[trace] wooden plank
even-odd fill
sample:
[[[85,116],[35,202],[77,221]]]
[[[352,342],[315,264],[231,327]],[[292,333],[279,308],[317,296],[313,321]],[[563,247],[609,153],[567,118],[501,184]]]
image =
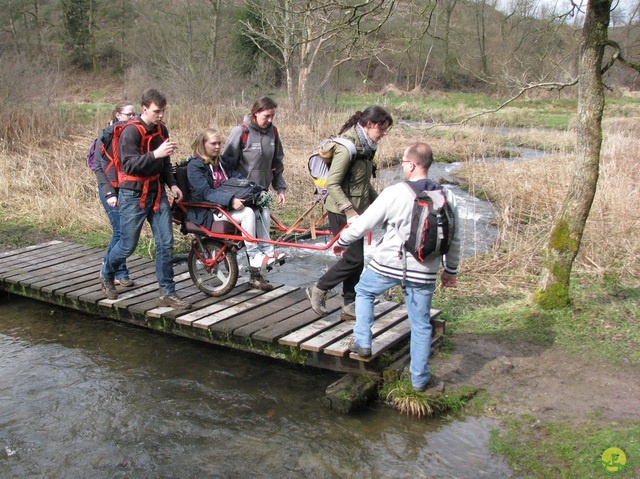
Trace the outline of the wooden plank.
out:
[[[24,282],[30,283],[40,281],[45,281],[51,278],[59,278],[74,267],[78,267],[87,262],[87,258],[91,258],[91,253],[96,253],[90,249],[88,250],[77,250],[68,256],[64,257],[59,257],[57,262],[50,263],[44,267],[41,265],[37,266],[33,269],[29,268],[25,270],[20,274],[10,275],[5,276],[5,279],[10,282],[16,284]]]
[[[368,358],[362,358],[356,354],[350,353],[350,358],[364,362],[369,362],[375,359],[382,353],[410,336],[410,322],[407,320],[398,324],[392,328],[385,331],[372,342],[372,355]]]
[[[68,279],[74,275],[76,276],[87,273],[91,269],[95,270],[96,266],[95,263],[99,261],[103,257],[103,253],[98,251],[93,250],[90,254],[83,256],[83,261],[80,263],[75,262],[71,263],[63,263],[51,268],[52,274],[48,274],[48,268],[43,270],[42,278],[34,279],[26,278],[18,282],[25,285],[28,284],[35,289],[61,280]],[[96,270],[96,278],[98,273]]]
[[[277,303],[272,303],[266,304],[267,308],[257,308],[246,313],[237,316],[216,327],[216,330],[220,330],[226,332],[233,332],[234,335],[245,337],[251,336],[254,332],[274,324],[297,314],[309,308],[308,301],[304,289],[297,289],[286,296],[279,299]]]
[[[79,290],[70,291],[66,293],[67,297],[76,298],[81,301],[85,301],[95,303],[105,298],[105,296],[101,289],[99,281],[97,281],[98,289],[91,285]],[[143,270],[144,276],[138,278],[138,287],[143,287],[150,284],[157,284],[157,277],[155,271],[155,262],[152,262],[149,267]],[[174,275],[180,275],[186,268],[180,265],[176,265],[174,268]]]
[[[194,322],[228,308],[259,295],[264,292],[254,289],[249,289],[237,295],[225,299],[225,300],[186,314],[178,317],[175,321],[178,323],[191,326]]]
[[[4,265],[15,264],[13,263],[28,261],[36,255],[42,254],[43,251],[56,252],[69,243],[57,242],[52,242],[43,244],[35,245],[22,249],[10,251],[4,256],[0,257],[0,271],[3,271]]]
[[[176,294],[183,299],[188,300],[193,296],[200,296],[204,295],[192,283],[189,273],[188,272],[176,277],[179,281],[176,278]],[[176,309],[169,307],[169,308],[162,306],[155,307],[146,311],[146,317],[158,318],[166,316],[172,311],[180,312],[185,310]],[[159,293],[157,293],[156,300],[159,300]],[[191,309],[187,311],[193,311]]]
[[[324,317],[320,317],[311,309],[303,313],[304,316],[313,318],[311,322],[281,338],[278,343],[284,345],[298,347],[303,342],[321,333],[325,330],[341,322],[338,311],[342,303],[342,298],[337,295],[325,302],[327,309],[334,312]]]
[[[343,322],[300,344],[301,349],[317,352],[324,350],[327,346],[341,339],[345,336],[351,333],[355,324],[354,322]],[[374,317],[376,320],[381,317],[386,313],[398,307],[398,303],[384,301],[374,306]]]
[[[384,351],[390,347],[383,344],[378,344],[381,333],[401,322],[408,322],[406,309],[403,307],[397,307],[399,305],[395,303],[396,308],[384,309],[377,311],[374,310],[375,321],[371,329],[373,337],[372,344],[372,352],[375,346]],[[323,351],[325,354],[342,357],[349,355],[348,345],[353,336],[351,333],[348,337],[343,337],[338,341],[325,347]],[[351,325],[356,325],[352,321]]]
[[[8,262],[0,266],[0,274],[6,278],[28,271],[32,271],[39,268],[49,265],[58,264],[65,261],[64,259],[78,249],[87,248],[80,245],[74,245],[70,246],[64,245],[56,245],[51,248],[57,251],[41,251],[27,257],[21,257],[12,262]]]
[[[305,293],[305,299],[299,304],[295,308],[300,311],[296,314],[278,322],[265,327],[252,334],[252,337],[262,341],[275,342],[280,338],[288,335],[304,327],[317,320],[319,317],[311,308]],[[337,296],[335,292],[331,292],[327,297],[326,307],[331,313],[340,309],[342,302],[342,298]]]
[[[159,290],[156,288],[153,292],[149,292],[135,299],[139,301],[125,308],[133,314],[143,314],[149,316],[149,312],[159,307],[158,303],[160,294]],[[184,312],[184,310],[173,310],[165,312],[163,316],[170,320],[177,315]],[[191,290],[185,299],[190,299],[190,297],[194,295],[199,299],[204,296],[198,292],[200,291],[195,288],[192,292]],[[182,297],[184,296],[182,292],[177,289],[177,294]],[[155,313],[149,317],[156,317]],[[178,288],[179,284],[178,282],[175,287]]]
[[[99,300],[99,304],[113,307],[119,309],[125,309],[135,314],[146,314],[147,310],[158,308],[158,300],[160,295],[155,268],[155,262],[153,266],[145,270],[146,275],[137,277],[136,287],[130,288],[123,288],[117,287],[119,290],[118,299],[114,300],[109,300],[104,298],[104,294],[101,295],[104,299]],[[188,272],[184,272],[184,266],[174,267],[174,281],[177,292],[181,285],[190,285],[191,283]]]
[[[193,284],[193,288],[199,293],[189,298],[193,302],[192,309],[186,313],[183,311],[176,310],[165,313],[164,317],[178,321],[177,320],[179,317],[189,313],[206,307],[223,301],[227,299],[240,294],[250,289],[247,279],[243,279],[241,278],[231,292],[226,295],[217,297],[210,296],[203,293]]]
[[[61,243],[63,242],[58,240],[54,240],[49,242],[16,249],[12,250],[5,251],[0,253],[0,263],[2,263],[5,259],[13,256],[17,256],[25,254],[29,254],[32,251],[37,249],[44,248]]]
[[[198,320],[193,323],[193,326],[203,328],[214,329],[212,326],[231,317],[251,309],[263,306],[265,304],[289,293],[298,288],[293,286],[288,286],[274,285],[274,289],[259,296],[225,309],[215,314]]]

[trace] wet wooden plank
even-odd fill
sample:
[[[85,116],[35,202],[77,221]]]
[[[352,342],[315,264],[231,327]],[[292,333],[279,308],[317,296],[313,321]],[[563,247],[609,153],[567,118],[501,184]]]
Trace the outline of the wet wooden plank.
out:
[[[97,303],[101,305],[115,307],[121,309],[126,309],[135,314],[142,314],[157,307],[160,294],[155,269],[155,261],[144,270],[144,276],[138,276],[136,280],[136,285],[132,288],[119,288],[118,300],[107,300],[102,293],[101,298]],[[189,273],[184,271],[184,266],[174,267],[174,280],[176,284],[176,291],[182,285],[192,285],[190,278]]]
[[[254,333],[252,337],[262,341],[276,342],[281,338],[301,329],[314,321],[319,317],[310,307],[308,299],[296,307],[301,309],[300,313],[284,320],[266,327]],[[342,304],[342,296],[336,296],[336,292],[331,292],[327,297],[326,308],[332,313],[341,308]]]
[[[371,362],[384,352],[410,336],[410,323],[408,320],[397,324],[392,328],[385,331],[377,337],[374,340],[372,344],[372,355],[368,358],[362,358],[356,354],[350,353],[350,358],[356,360],[364,362]]]
[[[97,278],[99,271],[99,265],[103,256],[103,252],[95,251],[89,255],[85,256],[82,263],[62,264],[56,266],[55,271],[43,274],[41,278],[26,278],[19,280],[20,284],[27,285],[35,289],[39,289],[46,286],[58,284],[62,281],[69,280],[87,274],[93,270]]]
[[[33,269],[29,268],[24,270],[22,273],[13,275],[9,274],[5,276],[6,281],[17,284],[27,280],[30,284],[45,281],[52,278],[58,278],[65,275],[69,272],[80,267],[92,258],[91,254],[95,254],[95,250],[76,250],[68,256],[60,257],[54,262],[50,262],[45,265],[38,265]],[[33,275],[37,272],[37,276]]]

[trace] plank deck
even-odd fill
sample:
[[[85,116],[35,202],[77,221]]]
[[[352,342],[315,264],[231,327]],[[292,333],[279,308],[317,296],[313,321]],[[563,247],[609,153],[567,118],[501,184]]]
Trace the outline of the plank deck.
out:
[[[128,288],[118,286],[118,300],[105,299],[99,283],[99,272],[104,250],[61,241],[50,242],[0,253],[0,289],[9,292],[92,314],[226,347],[337,371],[379,373],[380,366],[376,360],[384,353],[405,349],[411,331],[405,307],[386,301],[378,301],[374,308],[372,357],[365,360],[349,352],[348,346],[355,322],[340,319],[341,297],[332,291],[328,296],[326,305],[331,314],[320,318],[311,308],[303,288],[274,283],[274,290],[267,292],[250,289],[246,277],[240,277],[235,288],[223,297],[210,297],[199,291],[191,281],[186,263],[182,262],[174,265],[177,294],[193,302],[193,309],[184,311],[158,306],[159,293],[153,260],[131,257],[127,263],[135,285]],[[440,311],[431,311],[432,321]],[[440,319],[439,331],[443,331],[443,323]]]

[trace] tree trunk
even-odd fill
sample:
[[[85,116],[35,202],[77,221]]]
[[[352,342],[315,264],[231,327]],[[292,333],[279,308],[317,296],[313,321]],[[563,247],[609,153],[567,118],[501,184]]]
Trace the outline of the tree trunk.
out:
[[[211,71],[214,71],[216,66],[217,48],[218,33],[219,21],[219,13],[221,5],[221,0],[211,0],[210,19],[211,28],[210,33],[209,67]]]
[[[539,285],[533,300],[545,309],[563,308],[570,302],[569,291],[570,276],[573,264],[579,250],[585,226],[595,194],[599,172],[599,167],[602,136],[602,117],[604,105],[604,95],[601,70],[610,14],[611,0],[589,0],[583,29],[579,61],[579,90],[576,159],[571,185],[552,229],[550,238],[544,253],[543,269]]]

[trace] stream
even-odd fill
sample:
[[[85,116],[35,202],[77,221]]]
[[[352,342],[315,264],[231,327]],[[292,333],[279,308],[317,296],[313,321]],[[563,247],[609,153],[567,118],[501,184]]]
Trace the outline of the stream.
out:
[[[0,477],[41,478],[277,478],[410,478],[471,479],[515,477],[503,458],[493,456],[487,448],[491,433],[499,424],[489,417],[442,418],[423,420],[403,416],[383,403],[376,403],[366,410],[346,416],[327,410],[321,401],[325,388],[339,378],[335,373],[290,365],[84,315],[47,304],[2,294],[0,308]],[[464,223],[464,256],[487,252],[495,241],[494,213],[490,205],[453,186]],[[336,260],[332,253],[289,248],[287,263],[268,274],[271,281],[301,286],[311,285]],[[429,175],[436,180],[454,176],[459,164],[435,164]],[[386,184],[401,180],[400,168],[391,168],[382,173]],[[373,245],[367,245],[366,256],[373,254]]]

